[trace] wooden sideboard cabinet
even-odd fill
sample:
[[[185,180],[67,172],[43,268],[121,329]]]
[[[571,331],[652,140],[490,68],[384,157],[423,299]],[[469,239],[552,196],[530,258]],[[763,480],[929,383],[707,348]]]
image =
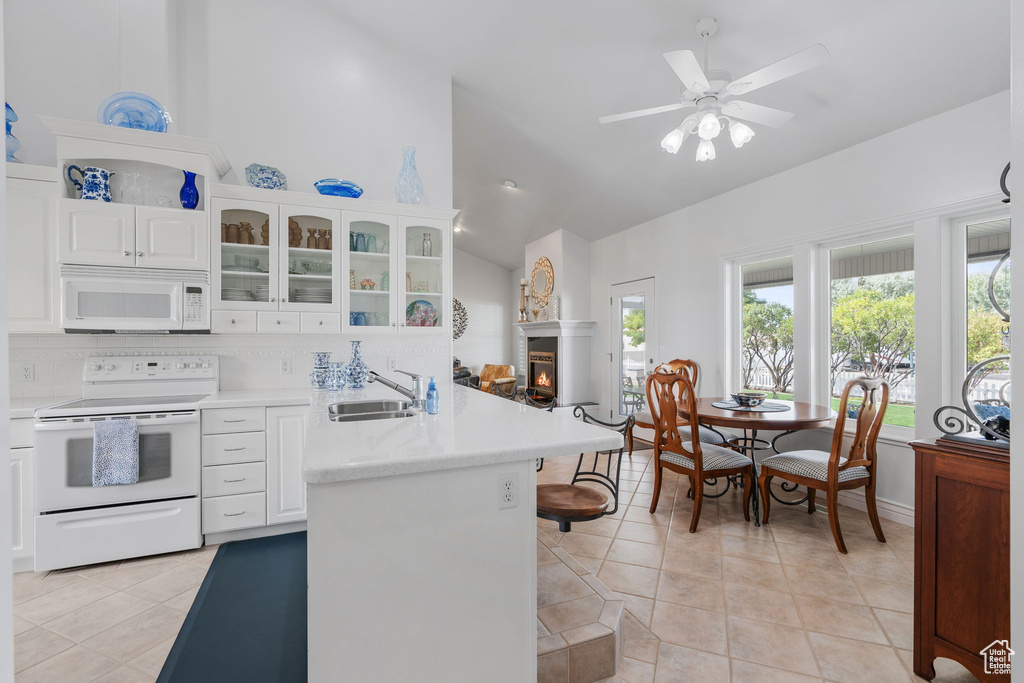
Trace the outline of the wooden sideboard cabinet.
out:
[[[943,439],[912,441],[916,456],[914,666],[915,674],[930,680],[936,675],[932,664],[937,656],[958,661],[981,681],[1009,681],[1009,676],[986,673],[981,651],[994,642],[1010,639],[1010,539],[1009,452],[980,442],[973,444]]]

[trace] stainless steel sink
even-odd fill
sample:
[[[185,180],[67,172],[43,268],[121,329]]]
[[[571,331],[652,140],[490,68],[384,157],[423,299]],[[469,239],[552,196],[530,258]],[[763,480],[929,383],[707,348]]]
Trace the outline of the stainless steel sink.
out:
[[[390,411],[366,413],[344,414],[334,414],[330,415],[330,420],[336,422],[363,421],[413,417],[416,413],[411,410],[401,410],[397,411]]]
[[[408,410],[411,406],[411,401],[400,400],[384,399],[382,400],[371,400],[349,401],[332,404],[328,407],[331,415],[354,415],[359,414],[404,411]]]
[[[336,403],[328,406],[330,419],[336,422],[363,421],[412,417],[416,414],[411,408],[412,402],[403,400],[389,400],[372,400],[352,401]]]

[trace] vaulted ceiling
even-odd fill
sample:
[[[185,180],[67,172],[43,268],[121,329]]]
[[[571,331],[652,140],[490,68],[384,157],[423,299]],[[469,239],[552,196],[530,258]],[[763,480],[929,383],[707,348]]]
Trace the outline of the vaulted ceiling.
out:
[[[427,3],[404,0],[324,0],[326,4],[397,47],[446,69],[453,76],[454,162],[454,204],[463,211],[456,247],[509,268],[522,267],[524,244],[562,227],[591,241],[1005,89],[1009,87],[1009,0],[976,0],[968,4],[945,0],[863,0],[843,3],[799,0],[782,4],[748,0],[720,3],[671,0],[433,0]],[[663,135],[679,124],[686,112],[665,113],[611,124],[598,124],[598,116],[677,102],[681,84],[661,56],[666,51],[703,48],[693,26],[704,15],[718,19],[719,31],[710,44],[710,69],[726,69],[736,78],[819,42],[832,54],[828,64],[744,96],[749,101],[794,112],[797,116],[778,130],[754,125],[756,137],[739,151],[723,141],[713,162],[696,163],[692,139],[674,156],[659,147]],[[501,184],[508,177],[519,186],[511,191]]]

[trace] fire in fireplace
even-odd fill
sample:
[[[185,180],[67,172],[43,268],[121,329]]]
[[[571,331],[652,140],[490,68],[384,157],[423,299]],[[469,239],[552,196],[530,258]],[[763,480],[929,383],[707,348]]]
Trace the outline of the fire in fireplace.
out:
[[[530,351],[528,355],[529,367],[528,379],[529,383],[528,388],[537,392],[553,396],[557,395],[555,352],[537,351]]]

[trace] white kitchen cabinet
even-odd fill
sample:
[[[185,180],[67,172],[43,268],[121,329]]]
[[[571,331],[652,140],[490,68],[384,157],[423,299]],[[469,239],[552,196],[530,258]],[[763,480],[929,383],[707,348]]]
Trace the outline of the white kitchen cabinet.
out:
[[[10,420],[10,449],[12,530],[12,556],[15,561],[34,557],[34,441],[33,418]]]
[[[202,446],[202,531],[207,534],[264,526],[267,522],[265,445],[267,410],[261,407],[203,409],[201,414]]]
[[[302,521],[306,520],[306,486],[302,474],[305,427],[308,406],[271,407],[267,409],[267,525]]]
[[[205,212],[181,209],[141,206],[75,199],[61,199],[58,206],[59,222],[58,242],[60,263],[207,270],[209,262],[209,238]]]
[[[56,172],[54,168],[7,164],[7,264],[8,282],[17,284],[8,288],[8,330],[12,333],[60,333],[60,294],[57,252]]]

